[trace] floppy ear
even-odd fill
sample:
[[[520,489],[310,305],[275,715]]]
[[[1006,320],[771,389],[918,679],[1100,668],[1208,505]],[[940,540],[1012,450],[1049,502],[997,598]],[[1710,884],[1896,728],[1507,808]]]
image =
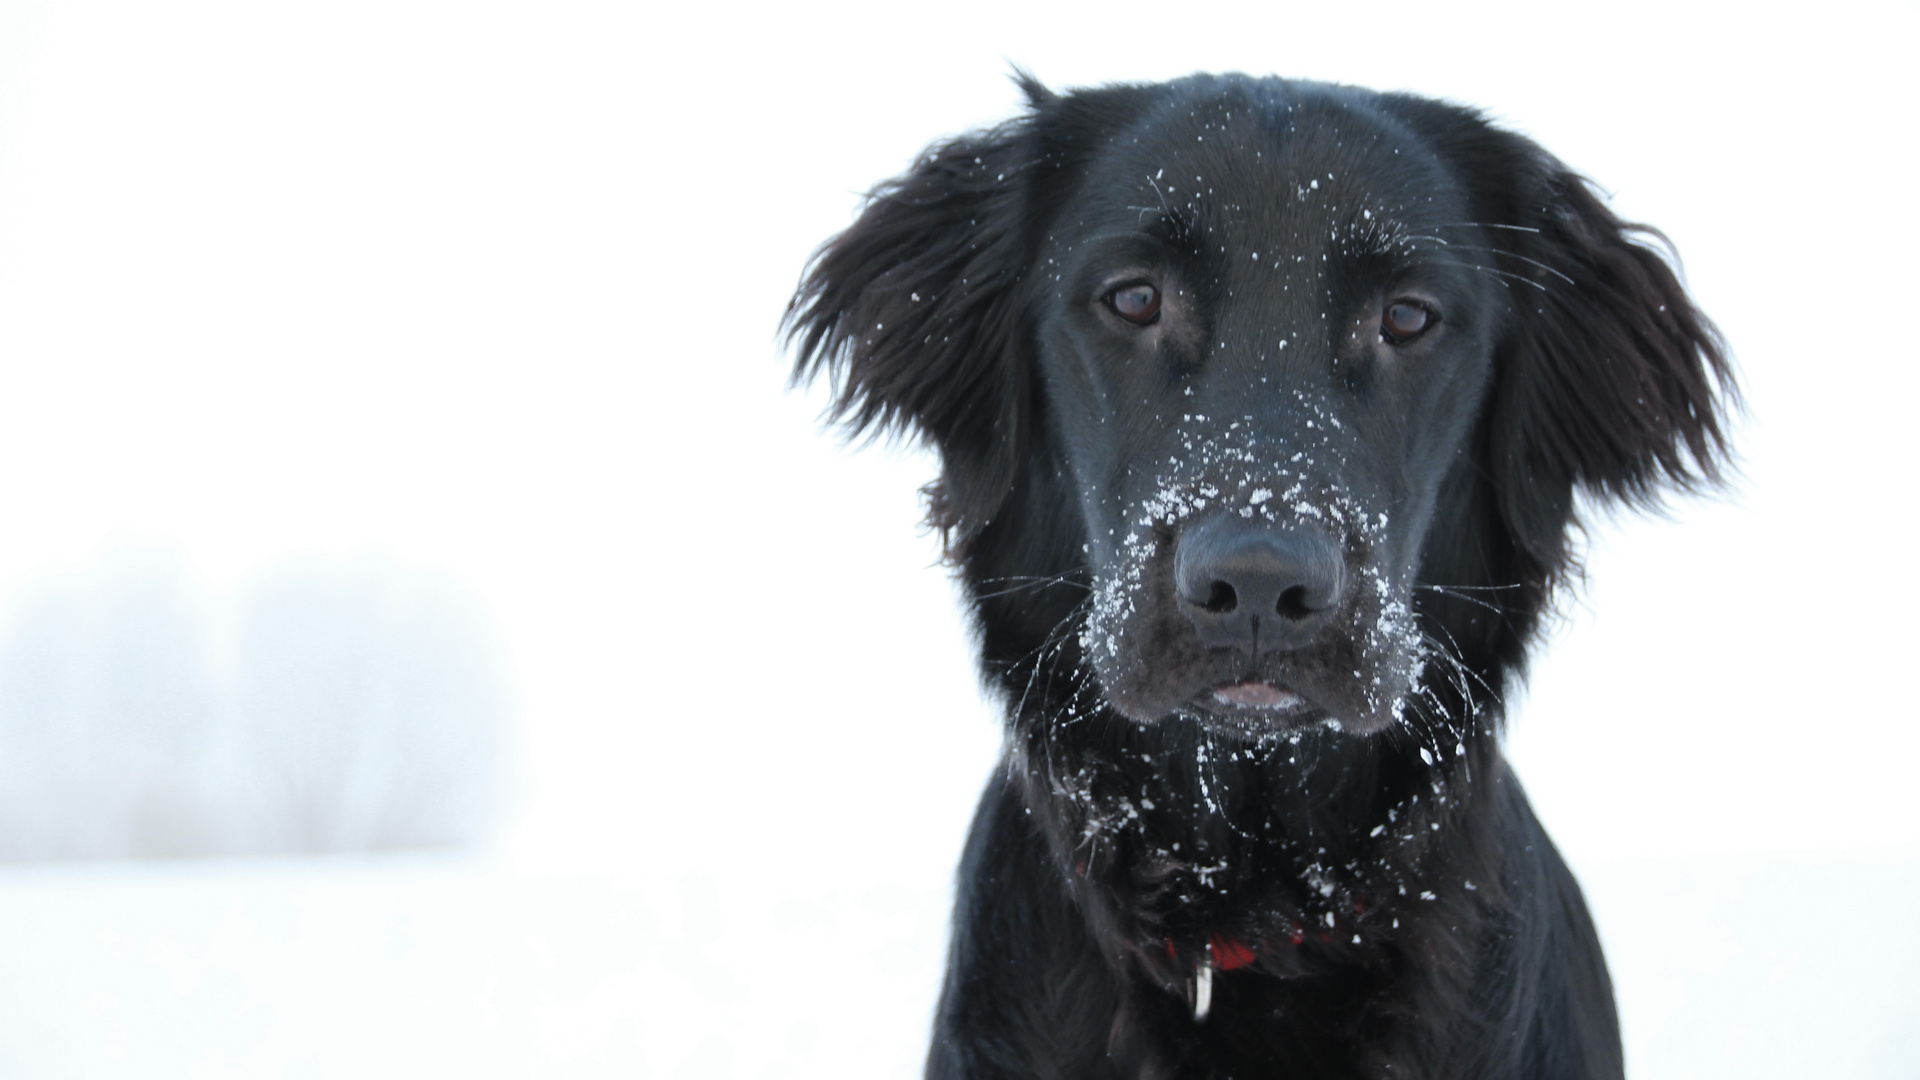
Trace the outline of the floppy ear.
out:
[[[856,222],[816,253],[786,315],[786,333],[799,345],[794,377],[797,383],[829,370],[836,390],[833,416],[854,432],[914,430],[925,435],[942,454],[942,480],[930,488],[930,519],[956,551],[996,513],[1014,481],[1024,439],[1029,398],[1029,344],[1022,285],[1029,254],[1024,228],[1026,172],[1031,162],[1029,125],[1023,120],[934,146],[904,175],[877,188]]]
[[[1492,420],[1491,464],[1506,522],[1526,552],[1551,573],[1562,567],[1573,485],[1631,506],[1650,507],[1664,485],[1686,491],[1719,482],[1728,453],[1721,413],[1736,394],[1723,342],[1710,321],[1696,309],[1670,264],[1644,240],[1665,241],[1653,229],[1624,222],[1603,205],[1586,181],[1531,145],[1531,170],[1519,177],[1530,188],[1514,229],[1495,229],[1494,243],[1516,256],[1505,261],[1535,284],[1512,286],[1513,319],[1496,360],[1499,382]]]
[[[1623,504],[1651,508],[1663,487],[1689,490],[1719,482],[1729,456],[1721,418],[1738,401],[1723,343],[1709,320],[1694,307],[1670,264],[1648,241],[1665,244],[1658,231],[1625,222],[1608,210],[1587,182],[1529,140],[1497,129],[1466,109],[1402,100],[1399,105],[1425,130],[1473,191],[1473,214],[1493,248],[1493,266],[1507,283],[1511,306],[1496,352],[1496,381],[1487,428],[1486,463],[1503,521],[1541,583],[1565,572],[1574,486]]]

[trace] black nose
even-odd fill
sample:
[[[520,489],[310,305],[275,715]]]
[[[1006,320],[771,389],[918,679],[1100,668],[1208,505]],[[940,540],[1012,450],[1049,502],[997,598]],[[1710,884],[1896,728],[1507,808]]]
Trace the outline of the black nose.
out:
[[[1175,558],[1175,584],[1183,608],[1207,647],[1239,647],[1254,655],[1303,646],[1311,638],[1342,599],[1345,573],[1340,549],[1328,538],[1305,528],[1287,528],[1221,515],[1185,529],[1178,540]]]

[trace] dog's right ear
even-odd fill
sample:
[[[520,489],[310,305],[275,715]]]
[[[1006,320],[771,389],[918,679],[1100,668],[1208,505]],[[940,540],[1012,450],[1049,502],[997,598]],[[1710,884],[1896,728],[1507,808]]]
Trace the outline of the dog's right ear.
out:
[[[932,491],[930,519],[956,551],[995,515],[1016,479],[1031,396],[1023,279],[1030,255],[1024,220],[1033,135],[1026,119],[931,147],[907,173],[877,188],[854,224],[817,251],[786,314],[786,334],[799,347],[793,379],[798,384],[826,369],[835,383],[833,417],[853,432],[918,431],[942,454],[942,480]]]

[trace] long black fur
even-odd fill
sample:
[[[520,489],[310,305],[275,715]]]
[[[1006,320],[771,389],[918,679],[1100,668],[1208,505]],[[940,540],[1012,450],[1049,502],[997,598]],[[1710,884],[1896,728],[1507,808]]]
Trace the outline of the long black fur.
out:
[[[788,315],[801,378],[828,371],[848,426],[924,436],[943,459],[929,506],[972,602],[984,672],[1006,698],[1010,733],[1005,770],[988,785],[960,871],[951,960],[928,1064],[929,1077],[1619,1077],[1621,1056],[1610,983],[1579,889],[1540,828],[1498,748],[1502,704],[1553,594],[1569,577],[1575,491],[1632,506],[1717,481],[1726,450],[1721,418],[1734,393],[1720,341],[1641,228],[1618,220],[1584,181],[1535,145],[1451,104],[1319,84],[1202,76],[1056,95],[1025,78],[1030,108],[1010,123],[934,146],[815,257]],[[1380,611],[1353,610],[1258,678],[1321,688],[1329,705],[1302,722],[1240,728],[1177,701],[1248,663],[1197,646],[1169,596],[1167,555],[1206,513],[1253,512],[1267,478],[1298,479],[1307,514],[1381,519],[1341,536],[1349,571],[1379,580]],[[1146,266],[1171,306],[1157,338],[1136,337],[1099,308],[1103,267]],[[1398,350],[1379,343],[1367,322],[1406,280],[1445,298],[1438,335]],[[1373,614],[1387,627],[1396,598],[1410,607],[1417,645],[1359,646]],[[1210,1016],[1195,1019],[1196,973],[1238,948],[1254,955],[1245,966],[1215,964]],[[1407,656],[1412,680],[1387,704],[1328,679],[1384,684]],[[1102,615],[1102,589],[1132,606]],[[1145,477],[1187,509],[1168,512]],[[1133,549],[1108,534],[1133,528]]]

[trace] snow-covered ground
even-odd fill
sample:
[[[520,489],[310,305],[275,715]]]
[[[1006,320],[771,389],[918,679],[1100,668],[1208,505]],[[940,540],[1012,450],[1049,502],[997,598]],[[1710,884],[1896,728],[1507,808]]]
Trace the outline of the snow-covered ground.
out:
[[[941,890],[899,884],[878,863],[843,867],[800,895],[724,865],[621,875],[528,874],[464,860],[387,857],[14,870],[0,876],[0,1074],[23,1077],[119,1078],[647,1076],[660,1078],[906,1076],[917,1070],[940,970]],[[1920,895],[1914,851],[1873,858],[1673,857],[1597,863],[1585,875],[1612,957],[1632,1075],[1648,1080],[1912,1076],[1920,1054],[1920,930],[1893,898]]]
[[[808,253],[932,138],[1001,119],[1016,107],[1007,61],[1063,85],[1236,68],[1407,89],[1479,104],[1602,182],[1623,214],[1664,228],[1739,360],[1748,392],[1744,481],[1730,497],[1596,527],[1585,599],[1571,606],[1516,713],[1512,755],[1546,823],[1585,882],[1610,952],[1636,1077],[1918,1076],[1920,825],[1910,809],[1920,730],[1908,688],[1920,589],[1909,570],[1919,349],[1904,322],[1920,284],[1912,185],[1912,5],[1832,3],[1788,13],[1624,4],[1596,12],[1529,5],[1228,6],[802,5],[758,12],[585,3],[8,0],[0,16],[0,621],[17,635],[49,588],[134,552],[163,552],[204,611],[227,611],[282,566],[406,566],[450,584],[521,718],[502,828],[479,854],[18,865],[0,870],[0,1075],[34,1077],[497,1075],[906,1076],[915,1071],[939,974],[949,874],[998,740],[933,543],[913,528],[930,462],[910,449],[848,451],[817,429],[821,393],[788,394],[774,327]],[[126,745],[43,796],[73,831],[126,801]],[[40,773],[0,714],[0,799]],[[256,781],[264,757],[231,752],[197,782],[226,793]],[[235,677],[232,641],[183,642],[156,641]]]

